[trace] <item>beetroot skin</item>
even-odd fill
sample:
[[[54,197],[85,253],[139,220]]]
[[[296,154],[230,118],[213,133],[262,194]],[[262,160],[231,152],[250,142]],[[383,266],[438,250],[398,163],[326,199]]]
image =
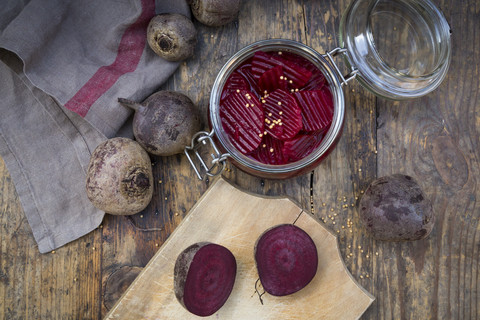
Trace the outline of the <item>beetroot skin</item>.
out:
[[[235,280],[237,267],[235,258],[231,252],[226,248],[220,245],[207,242],[200,242],[192,245],[185,249],[178,257],[174,269],[174,282],[175,294],[180,303],[190,312],[198,316],[210,316],[219,310],[227,300],[233,288]]]
[[[291,224],[282,224],[269,229],[262,234],[255,245],[255,259],[260,280],[265,291],[274,296],[285,296],[296,292],[304,288],[314,277],[316,273],[318,264],[318,256],[315,244],[309,235],[303,229]]]

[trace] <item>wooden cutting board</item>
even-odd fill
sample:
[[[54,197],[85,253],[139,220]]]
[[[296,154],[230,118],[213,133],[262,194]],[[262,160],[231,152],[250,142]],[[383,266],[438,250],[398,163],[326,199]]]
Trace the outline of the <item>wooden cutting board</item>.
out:
[[[173,288],[173,270],[177,256],[187,247],[195,242],[208,241],[223,245],[231,250],[237,261],[237,275],[233,291],[224,306],[209,318],[222,319],[336,319],[358,319],[373,301],[374,297],[359,286],[346,269],[337,246],[337,239],[313,217],[289,200],[258,197],[239,190],[220,177],[191,210],[104,319],[202,319],[185,310],[176,299]],[[305,288],[289,296],[277,297],[266,294],[262,295],[263,305],[255,291],[255,283],[258,278],[253,251],[256,240],[265,230],[275,225],[295,222],[296,225],[306,231],[312,238],[317,246],[319,259],[317,274]]]

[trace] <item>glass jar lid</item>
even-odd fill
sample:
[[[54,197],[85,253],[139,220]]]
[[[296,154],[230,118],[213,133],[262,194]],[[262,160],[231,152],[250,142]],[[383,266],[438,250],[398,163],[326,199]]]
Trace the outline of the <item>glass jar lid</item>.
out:
[[[451,53],[450,30],[449,26],[440,10],[429,0],[354,0],[342,17],[340,28],[340,43],[346,50],[346,60],[350,68],[358,70],[357,79],[368,89],[377,95],[396,100],[401,100],[423,96],[436,88],[443,81],[449,66]]]

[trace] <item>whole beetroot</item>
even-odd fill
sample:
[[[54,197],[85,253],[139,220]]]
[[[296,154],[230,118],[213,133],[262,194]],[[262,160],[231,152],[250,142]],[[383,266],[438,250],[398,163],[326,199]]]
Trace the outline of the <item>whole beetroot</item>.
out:
[[[201,316],[208,316],[213,314],[219,310],[227,300],[230,295],[234,285],[237,269],[236,260],[232,253],[226,248],[220,245],[208,242],[198,242],[186,248],[177,258],[174,268],[174,288],[175,294],[178,300],[187,310],[196,315]]]
[[[201,130],[201,123],[198,111],[190,98],[181,93],[172,91],[159,91],[148,97],[143,103],[139,103],[120,98],[120,103],[135,110],[133,122],[133,132],[136,139],[145,150],[152,154],[162,156],[167,156],[183,152],[186,145],[190,145],[193,135]]]
[[[147,30],[147,41],[151,49],[159,56],[169,61],[181,61],[193,56],[197,41],[197,32],[191,20],[181,14],[171,13],[165,13],[154,16],[149,23]]]
[[[240,0],[188,0],[193,14],[198,21],[208,26],[216,27],[224,25],[231,22],[236,19],[239,11],[240,5]]]
[[[419,185],[412,177],[401,174],[395,174],[379,178],[372,182],[360,200],[360,217],[366,229],[375,239],[380,240],[394,241],[417,240],[427,237],[431,232],[434,226],[435,216],[431,203],[426,197]]]
[[[136,142],[128,138],[116,137],[105,141],[97,146],[91,156],[89,165],[87,170],[86,187],[87,196],[94,206],[107,213],[117,215],[129,215],[137,213],[141,211],[148,205],[151,200],[153,192],[153,177],[151,163],[150,159],[146,151]]]

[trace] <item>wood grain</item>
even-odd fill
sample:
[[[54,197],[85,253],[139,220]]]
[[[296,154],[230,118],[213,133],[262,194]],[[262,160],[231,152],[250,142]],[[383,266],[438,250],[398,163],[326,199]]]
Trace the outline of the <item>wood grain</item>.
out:
[[[212,317],[219,319],[303,319],[315,317],[323,319],[357,319],[373,301],[372,297],[355,283],[345,267],[338,251],[336,238],[307,213],[288,199],[259,197],[238,189],[219,177],[192,209],[170,237],[104,319],[197,319],[198,317],[190,313],[177,301],[174,291],[174,266],[177,258],[183,250],[192,244],[206,241],[222,245],[230,249],[236,259],[237,269],[235,284],[227,302]],[[274,226],[287,223],[294,223],[309,234],[317,247],[319,267],[315,276],[305,288],[289,296],[277,297],[264,293],[260,299],[256,293],[258,276],[254,259],[254,249],[256,241],[264,231]]]
[[[480,319],[480,245],[479,226],[480,212],[476,201],[480,196],[477,182],[480,172],[480,40],[480,0],[433,0],[444,13],[452,31],[452,59],[449,73],[440,87],[425,97],[409,102],[394,102],[376,98],[354,81],[345,88],[346,118],[343,135],[333,153],[310,174],[283,181],[256,178],[242,172],[229,163],[223,177],[234,184],[257,194],[288,196],[306,211],[313,211],[318,219],[338,237],[341,255],[354,278],[377,298],[361,319]],[[198,181],[183,155],[163,158],[153,158],[156,183],[155,198],[145,211],[130,218],[106,216],[101,228],[51,254],[39,254],[4,163],[0,161],[0,319],[100,319],[105,316],[119,293],[133,278],[129,270],[138,271],[144,267],[211,184]],[[206,129],[210,89],[223,63],[240,48],[256,40],[272,38],[286,38],[302,41],[322,53],[338,45],[338,27],[341,15],[350,1],[282,0],[253,1],[245,0],[242,4],[238,20],[224,27],[210,28],[195,22],[199,41],[195,56],[182,64],[168,82],[160,88],[180,91],[189,95],[202,111]],[[393,243],[374,241],[360,228],[356,203],[369,183],[378,177],[395,172],[404,172],[416,178],[434,205],[437,216],[436,226],[429,238],[417,242]],[[123,285],[117,287],[110,285],[116,276]]]

